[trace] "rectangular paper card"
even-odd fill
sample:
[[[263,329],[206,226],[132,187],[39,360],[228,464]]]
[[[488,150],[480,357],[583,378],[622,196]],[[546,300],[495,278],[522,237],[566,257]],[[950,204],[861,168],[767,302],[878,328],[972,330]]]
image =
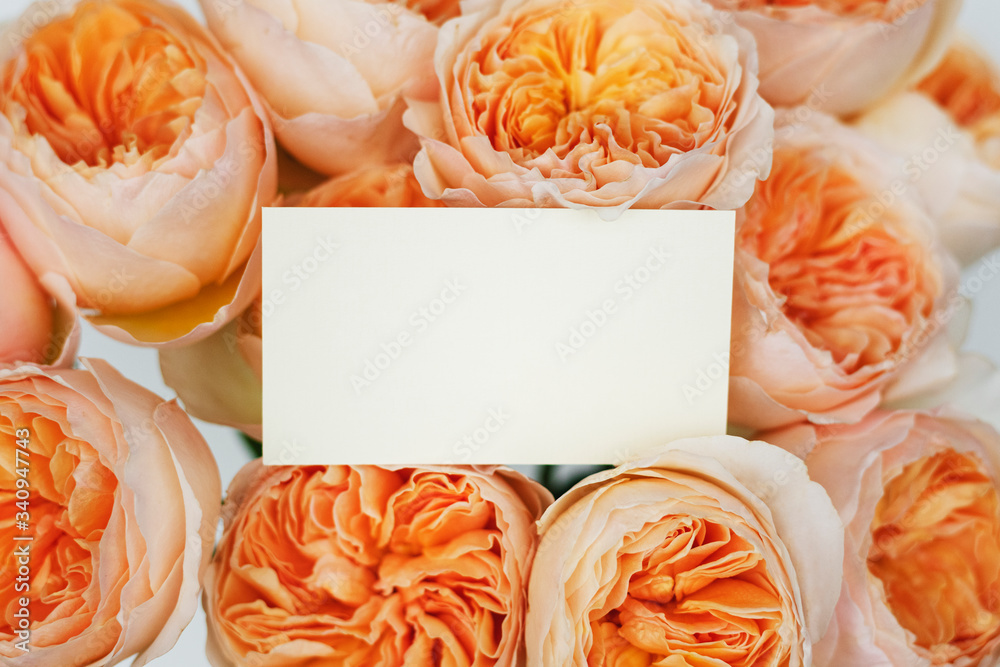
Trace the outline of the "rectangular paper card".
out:
[[[613,221],[601,220],[594,211],[554,209],[352,208],[269,208],[264,210],[263,334],[264,346],[264,461],[270,464],[527,464],[614,463],[633,458],[675,438],[725,433],[735,217],[733,212],[629,210]]]

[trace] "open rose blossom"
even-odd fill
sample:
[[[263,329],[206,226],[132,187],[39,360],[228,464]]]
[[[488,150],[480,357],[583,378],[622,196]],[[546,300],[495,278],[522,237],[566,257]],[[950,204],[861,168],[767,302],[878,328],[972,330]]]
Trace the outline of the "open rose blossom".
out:
[[[677,440],[657,455],[585,479],[548,508],[540,523],[541,537],[529,586],[527,667],[578,666],[763,667],[803,667],[811,665],[812,644],[821,637],[832,615],[841,584],[844,530],[826,493],[808,478],[802,460],[772,445],[729,436]]]
[[[214,666],[251,666],[256,667],[327,664],[348,667],[424,666],[429,667],[522,666],[526,584],[536,544],[535,522],[553,498],[544,488],[515,472],[504,468],[430,466],[426,468],[263,466],[258,459],[242,469],[231,484],[224,508],[225,531],[206,579],[205,605],[209,623],[208,657]]]
[[[260,288],[260,205],[270,203],[277,187],[274,147],[265,112],[242,76],[212,38],[193,18],[172,4],[147,0],[84,0],[60,13],[32,8],[0,38],[7,47],[0,68],[0,215],[17,249],[37,275],[58,274],[68,279],[80,308],[99,329],[126,342],[154,345],[195,340],[217,329],[246,309]],[[52,18],[37,26],[39,15]]]
[[[211,556],[221,497],[220,475],[209,448],[187,416],[174,402],[166,402],[120,375],[104,361],[84,360],[85,370],[45,371],[29,367],[0,379],[0,448],[6,461],[0,468],[0,501],[5,509],[0,531],[0,556],[4,564],[0,578],[0,656],[5,667],[79,667],[117,664],[136,654],[134,665],[142,665],[169,651],[197,609],[201,575]]]
[[[443,27],[434,62],[441,86],[437,102],[411,101],[405,123],[421,137],[422,150],[415,161],[415,172],[426,194],[457,206],[597,207],[690,208],[702,205],[718,209],[735,209],[748,200],[756,177],[766,176],[770,163],[773,111],[757,94],[756,50],[749,32],[725,22],[701,0],[508,0],[502,4],[487,2]]]
[[[1000,70],[971,41],[961,40],[954,43],[938,67],[911,92],[895,96],[863,115],[856,123],[858,128],[903,158],[900,179],[923,198],[948,247],[965,264],[969,264],[993,248],[1000,246]]]
[[[404,95],[421,98],[433,94],[435,79],[432,64],[439,23],[459,13],[459,0],[408,0],[397,2],[373,0],[324,0],[320,2],[273,2],[269,0],[199,0],[211,29],[238,61],[270,108],[277,137],[285,148],[308,167],[327,174],[344,173],[365,164],[411,159],[418,148],[415,138],[403,127]]]
[[[775,106],[806,105],[842,116],[859,112],[886,95],[916,81],[934,66],[944,52],[962,0],[709,0],[717,9],[725,10],[724,17],[753,32],[759,50],[761,94]]]
[[[822,114],[800,107],[783,116],[777,132],[772,173],[742,211],[737,234],[730,382],[730,421],[752,429],[771,428],[807,419],[816,423],[858,421],[881,402],[890,381],[897,398],[953,376],[955,362],[947,334],[958,269],[938,247],[930,220],[920,205],[893,186],[891,157],[853,130]]]
[[[815,667],[861,665],[986,667],[998,664],[1000,645],[1000,434],[987,424],[946,412],[875,412],[859,424],[831,426],[799,425],[766,437],[796,452],[809,452],[806,460],[810,475],[826,488],[846,527],[843,588],[830,629],[815,649]]]
[[[47,288],[32,274],[10,242],[4,230],[0,227],[0,336],[0,366],[16,366],[22,363],[63,367],[72,364],[78,346],[80,334],[73,295],[65,279],[55,275],[46,276]]]

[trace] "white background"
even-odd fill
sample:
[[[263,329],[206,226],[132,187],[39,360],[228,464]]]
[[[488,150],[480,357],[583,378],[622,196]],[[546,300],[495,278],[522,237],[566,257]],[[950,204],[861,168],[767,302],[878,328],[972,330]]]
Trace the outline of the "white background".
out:
[[[164,385],[160,376],[156,353],[150,350],[131,347],[116,343],[88,328],[84,332],[81,356],[106,358],[128,377],[166,398],[174,398],[174,393]],[[971,329],[964,348],[985,355],[1000,365],[1000,280],[993,280],[986,283],[976,297]],[[996,61],[1000,62],[1000,41],[996,36],[1000,27],[1000,5],[994,0],[966,0],[959,22],[960,26],[986,47]],[[210,444],[219,464],[224,488],[243,464],[250,458],[244,445],[232,430],[198,421],[199,428]],[[200,610],[173,650],[165,656],[149,664],[159,667],[182,665],[186,667],[209,667],[203,652],[206,634],[204,613]],[[15,18],[31,3],[27,0],[4,0],[0,5],[0,22]],[[197,0],[178,0],[180,4],[200,17]]]

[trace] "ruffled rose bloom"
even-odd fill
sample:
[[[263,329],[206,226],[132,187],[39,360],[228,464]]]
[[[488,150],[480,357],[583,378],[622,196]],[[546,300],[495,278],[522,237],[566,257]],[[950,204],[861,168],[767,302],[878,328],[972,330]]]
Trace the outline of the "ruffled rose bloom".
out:
[[[190,414],[206,421],[233,426],[258,439],[262,439],[262,328],[264,319],[280,306],[259,298],[241,316],[208,338],[192,345],[160,350],[160,366],[165,382],[176,391]],[[425,197],[415,179],[410,165],[401,164],[394,166],[372,166],[347,175],[331,179],[306,193],[293,195],[284,200],[283,205],[305,207],[429,207],[442,206],[441,202]]]
[[[191,17],[175,6],[149,0],[114,0],[80,3],[36,28],[38,11],[30,9],[0,37],[8,48],[0,73],[0,215],[17,249],[38,276],[53,273],[66,277],[88,319],[104,332],[127,342],[151,345],[195,340],[211,333],[246,309],[260,288],[260,206],[269,203],[277,188],[273,141],[264,111],[246,81],[210,35]]]
[[[540,485],[505,468],[431,466],[424,468],[263,466],[259,460],[248,464],[232,481],[224,509],[225,531],[206,579],[205,605],[209,622],[208,656],[215,667],[244,665],[258,667],[313,664],[374,667],[413,665],[464,667],[493,665],[511,667],[522,665],[525,588],[536,543],[535,521],[553,498]]]
[[[900,179],[924,200],[948,248],[965,264],[969,264],[1000,244],[1000,73],[992,62],[971,42],[959,41],[954,44],[936,69],[912,91],[894,97],[868,112],[857,121],[858,128],[902,157]]]
[[[730,379],[730,421],[754,429],[771,428],[807,419],[816,423],[858,421],[881,402],[891,381],[897,398],[951,377],[956,369],[946,330],[956,311],[957,268],[938,248],[926,212],[891,180],[892,159],[854,131],[821,114],[800,107],[784,116],[777,132],[772,173],[741,213],[737,237]]]
[[[459,13],[459,0],[409,0],[398,2],[371,0],[326,0],[322,2],[277,3],[266,0],[199,0],[211,29],[238,61],[268,104],[280,143],[299,160],[317,171],[329,174],[345,173],[361,165],[411,159],[418,148],[415,138],[403,126],[404,96],[431,96],[435,82],[432,63],[439,23]]]
[[[73,295],[66,281],[59,276],[50,275],[45,278],[46,287],[32,274],[10,242],[4,230],[0,227],[0,297],[0,366],[16,366],[24,363],[57,367],[70,366],[78,347],[80,334]]]
[[[799,425],[766,437],[796,452],[809,452],[806,460],[810,475],[826,488],[846,527],[843,589],[830,630],[816,648],[815,667],[854,665],[890,665],[898,667],[945,665],[968,667],[996,665],[1000,653],[1000,434],[984,423],[944,412],[875,412],[860,424],[831,426]]]
[[[183,410],[129,381],[101,360],[84,360],[87,370],[46,371],[27,367],[0,380],[0,447],[6,460],[0,468],[0,495],[5,517],[0,527],[0,556],[4,564],[0,578],[0,654],[6,667],[54,667],[112,665],[138,654],[133,665],[142,665],[169,651],[197,608],[201,574],[210,560],[221,499],[220,475],[209,448]],[[27,598],[30,636],[28,653],[17,646],[27,637],[18,611],[25,608],[21,598]]]
[[[738,208],[751,195],[754,179],[769,172],[773,111],[757,94],[756,51],[751,36],[743,29],[720,21],[716,12],[699,0],[573,0],[509,0],[481,3],[480,9],[455,19],[441,32],[434,65],[441,83],[437,102],[411,101],[405,124],[421,137],[422,149],[415,161],[415,172],[427,195],[457,206],[523,206],[640,208]]]
[[[807,105],[833,114],[846,115],[861,111],[884,96],[915,82],[935,65],[945,50],[962,0],[707,0],[724,12],[723,16],[753,33],[759,50],[761,94],[775,106]]]
[[[843,555],[843,529],[824,490],[809,480],[802,460],[766,443],[721,436],[676,441],[655,456],[586,478],[552,505],[540,521],[541,537],[529,586],[529,611],[526,638],[528,667],[656,665],[687,667],[726,665],[737,667],[811,666],[812,644],[821,637],[831,617],[841,585],[840,565]]]

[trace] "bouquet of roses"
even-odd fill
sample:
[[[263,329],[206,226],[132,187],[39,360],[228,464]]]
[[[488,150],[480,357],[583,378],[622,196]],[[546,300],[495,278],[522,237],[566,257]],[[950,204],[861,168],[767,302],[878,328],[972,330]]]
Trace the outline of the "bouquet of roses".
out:
[[[721,666],[1000,665],[1000,379],[988,362],[960,351],[973,297],[1000,265],[1000,72],[978,45],[956,34],[957,0],[200,0],[204,23],[168,0],[41,0],[4,28],[0,41],[0,655],[10,667],[141,665],[169,652],[202,600],[208,623],[207,660],[221,666]],[[737,217],[729,379],[730,435],[683,439],[557,490],[503,466],[246,465],[223,494],[217,463],[191,416],[262,437],[262,207],[320,207],[554,207],[590,209],[609,221],[631,208],[734,210]],[[76,359],[82,323],[122,342],[156,349],[164,379],[180,399],[166,402],[98,359]]]

